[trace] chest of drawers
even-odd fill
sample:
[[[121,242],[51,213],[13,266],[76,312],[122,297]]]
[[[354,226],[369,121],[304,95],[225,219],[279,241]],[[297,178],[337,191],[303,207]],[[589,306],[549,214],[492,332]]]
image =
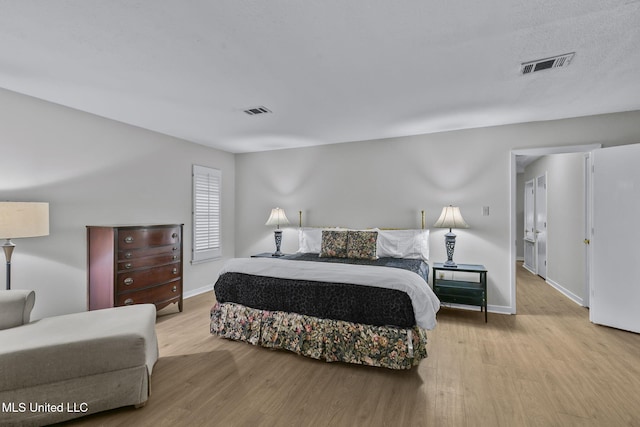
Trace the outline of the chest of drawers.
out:
[[[182,238],[183,224],[164,224],[158,225],[105,226],[87,226],[88,299],[89,310],[93,310],[117,306],[144,303],[154,303],[158,310],[172,303],[176,303],[182,312],[183,296],[182,269],[183,261]]]

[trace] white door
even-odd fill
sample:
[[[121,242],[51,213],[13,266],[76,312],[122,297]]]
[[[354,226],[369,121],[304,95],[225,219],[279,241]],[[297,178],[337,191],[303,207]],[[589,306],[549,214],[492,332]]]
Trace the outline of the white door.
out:
[[[640,228],[637,223],[640,216],[640,144],[634,144],[593,151],[593,232],[591,241],[592,249],[592,278],[590,305],[590,320],[595,323],[640,333]]]
[[[536,258],[536,273],[541,277],[546,279],[547,263],[547,208],[546,175],[542,175],[536,178],[535,208]]]

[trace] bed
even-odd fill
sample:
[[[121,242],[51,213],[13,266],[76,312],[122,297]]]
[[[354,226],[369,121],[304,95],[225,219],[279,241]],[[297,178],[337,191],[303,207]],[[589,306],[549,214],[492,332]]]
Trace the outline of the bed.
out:
[[[214,287],[216,303],[211,310],[211,334],[264,347],[288,350],[304,356],[329,362],[336,361],[395,369],[410,369],[426,357],[427,331],[436,327],[436,313],[441,305],[428,284],[428,230],[360,230],[305,228],[299,229],[299,252],[293,255],[269,258],[235,258],[226,262]]]

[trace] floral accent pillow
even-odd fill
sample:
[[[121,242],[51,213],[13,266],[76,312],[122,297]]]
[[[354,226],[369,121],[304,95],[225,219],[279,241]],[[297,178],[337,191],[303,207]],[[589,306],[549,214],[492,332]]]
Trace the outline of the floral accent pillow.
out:
[[[320,257],[330,257],[347,258],[347,243],[348,231],[322,230],[322,237]]]
[[[347,257],[349,258],[373,260],[377,259],[376,249],[377,251],[377,241],[378,231],[348,231],[347,246]]]

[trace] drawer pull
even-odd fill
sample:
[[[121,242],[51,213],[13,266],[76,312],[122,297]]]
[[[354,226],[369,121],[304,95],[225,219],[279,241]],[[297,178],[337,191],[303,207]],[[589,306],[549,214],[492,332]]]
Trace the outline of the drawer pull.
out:
[[[128,286],[132,284],[133,284],[134,280],[133,278],[127,278],[124,280],[124,284]]]
[[[126,305],[132,305],[134,302],[132,298],[129,298],[124,301],[125,306]]]
[[[172,292],[177,292],[177,286],[174,285],[172,288]]]
[[[172,235],[172,239],[173,237],[174,239],[178,237],[178,234],[174,232]]]
[[[172,274],[177,274],[178,273],[178,269],[177,268],[173,268],[172,272],[174,273]]]
[[[124,238],[124,242],[127,243],[132,243],[134,240],[135,239],[131,236],[127,236]]]
[[[173,260],[177,260],[178,258],[177,254],[176,256],[175,254],[172,258]]]
[[[173,247],[172,249],[173,251],[177,251],[179,249],[177,247]]]
[[[125,256],[126,259],[130,259],[132,257],[132,253],[130,252],[126,252],[124,256]]]
[[[124,268],[127,269],[131,269],[132,267],[132,263],[125,263]]]

